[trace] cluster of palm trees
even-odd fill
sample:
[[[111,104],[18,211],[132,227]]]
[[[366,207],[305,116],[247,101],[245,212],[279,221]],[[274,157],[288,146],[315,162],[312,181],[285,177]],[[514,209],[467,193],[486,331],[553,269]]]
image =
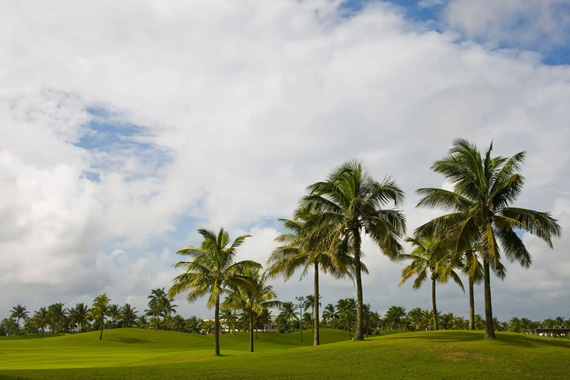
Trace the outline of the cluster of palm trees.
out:
[[[187,292],[187,301],[192,302],[203,296],[208,295],[207,307],[214,308],[214,343],[215,355],[220,356],[220,311],[240,310],[249,318],[250,344],[250,352],[254,351],[253,327],[265,309],[276,306],[276,295],[271,285],[266,284],[267,275],[260,272],[261,265],[255,261],[249,260],[234,262],[237,250],[250,235],[244,235],[237,237],[230,245],[230,238],[228,232],[221,228],[218,234],[202,228],[198,232],[203,236],[203,241],[200,247],[188,246],[181,249],[177,253],[191,260],[181,261],[174,266],[185,271],[176,277],[168,293],[170,297]],[[226,298],[222,300],[224,293]]]
[[[440,208],[450,212],[425,223],[415,230],[413,236],[406,239],[415,249],[406,255],[402,244],[406,231],[406,219],[399,207],[404,198],[404,193],[393,179],[387,177],[381,182],[374,180],[360,161],[349,161],[332,171],[326,179],[308,186],[292,218],[280,219],[287,231],[275,238],[281,245],[269,256],[267,272],[259,277],[260,264],[252,261],[233,262],[236,250],[249,235],[240,236],[229,246],[229,236],[222,228],[218,235],[206,230],[198,230],[204,239],[201,247],[185,247],[177,252],[192,259],[176,263],[186,271],[175,278],[168,295],[172,296],[188,291],[188,299],[191,303],[201,296],[209,294],[207,306],[215,309],[215,354],[219,355],[219,318],[221,297],[224,292],[241,292],[239,297],[249,300],[257,296],[261,285],[251,274],[256,271],[258,278],[281,275],[287,280],[300,270],[301,278],[311,271],[314,277],[313,316],[314,344],[319,345],[319,273],[324,272],[339,278],[348,277],[355,282],[357,296],[356,301],[355,340],[363,340],[365,330],[365,305],[363,301],[362,272],[367,273],[361,249],[363,236],[367,235],[384,255],[393,260],[413,260],[402,272],[402,283],[415,275],[414,288],[419,288],[429,275],[432,286],[432,314],[433,328],[438,329],[438,313],[436,305],[436,284],[453,280],[463,288],[459,275],[460,270],[468,276],[470,305],[470,328],[475,329],[473,284],[484,281],[486,330],[485,337],[494,338],[490,279],[491,271],[502,279],[506,271],[502,261],[502,255],[527,267],[531,264],[531,257],[520,236],[520,232],[528,232],[539,237],[552,247],[552,238],[560,235],[561,229],[550,213],[512,207],[523,187],[524,177],[518,173],[526,155],[523,151],[510,157],[492,156],[492,144],[482,155],[475,145],[463,139],[455,139],[447,157],[434,163],[432,169],[443,176],[453,189],[422,188],[417,191],[422,197],[417,207]],[[227,301],[224,306],[228,308],[237,307],[238,303]],[[241,307],[245,308],[246,301],[240,300]]]
[[[364,307],[361,274],[367,270],[362,261],[361,243],[363,235],[368,235],[382,253],[394,260],[413,260],[404,268],[400,285],[410,278],[416,276],[413,287],[418,289],[429,276],[432,287],[432,318],[434,329],[438,329],[436,298],[436,284],[453,280],[463,289],[459,273],[463,272],[468,276],[470,305],[470,328],[474,329],[474,309],[473,284],[484,281],[486,337],[494,338],[490,280],[491,271],[503,279],[506,271],[502,261],[502,255],[527,267],[531,264],[531,257],[519,234],[526,231],[539,237],[552,247],[552,237],[560,236],[561,228],[550,214],[511,206],[522,190],[524,179],[518,172],[525,156],[523,151],[511,157],[492,157],[492,144],[483,155],[474,144],[462,139],[456,139],[447,157],[434,163],[432,170],[443,175],[453,189],[423,188],[416,191],[422,196],[417,207],[439,208],[451,212],[438,217],[418,227],[413,236],[405,239],[414,246],[411,254],[405,254],[401,243],[406,230],[405,218],[400,210],[384,207],[392,203],[396,208],[404,198],[404,193],[391,178],[387,178],[380,182],[375,181],[359,161],[349,161],[334,170],[325,181],[318,182],[308,187],[308,194],[302,197],[291,219],[282,219],[284,227],[290,230],[275,239],[283,244],[271,254],[269,273],[273,275],[282,274],[287,280],[300,268],[303,276],[313,267],[315,298],[319,295],[318,277],[320,271],[339,277],[349,277],[354,280],[357,292],[356,308],[355,339],[363,339],[364,325]],[[315,302],[314,342],[318,345],[318,303]]]
[[[74,308],[66,309],[64,303],[56,303],[39,309],[30,318],[30,313],[25,306],[17,305],[10,312],[10,317],[3,320],[0,326],[4,334],[17,335],[21,332],[20,327],[20,320],[24,321],[24,333],[41,333],[42,338],[47,328],[52,334],[59,335],[72,332],[84,332],[96,330],[101,330],[100,340],[105,329],[140,327],[140,328],[173,329],[174,324],[180,325],[180,321],[170,317],[175,311],[176,305],[172,304],[173,299],[168,297],[163,288],[152,290],[148,304],[149,308],[144,315],[138,316],[137,310],[128,303],[122,306],[112,304],[106,294],[96,297],[91,307],[83,303],[77,303]]]

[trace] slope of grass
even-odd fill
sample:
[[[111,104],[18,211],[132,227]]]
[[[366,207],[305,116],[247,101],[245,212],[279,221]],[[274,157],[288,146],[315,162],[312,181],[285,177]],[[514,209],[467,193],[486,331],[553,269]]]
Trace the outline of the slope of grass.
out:
[[[400,379],[414,378],[423,379],[556,379],[569,378],[567,365],[570,361],[570,342],[566,340],[503,333],[499,333],[497,340],[483,340],[483,332],[438,332],[394,334],[371,338],[363,342],[346,341],[315,347],[302,347],[298,334],[261,334],[254,354],[247,353],[247,334],[227,335],[222,336],[222,357],[212,357],[212,337],[163,332],[114,330],[108,332],[106,343],[98,342],[96,334],[91,334],[47,339],[43,346],[29,345],[38,340],[4,342],[0,343],[0,378],[7,379],[244,379],[260,378],[285,379],[307,378],[316,379],[362,379],[367,378]],[[346,333],[324,329],[322,337],[330,342],[347,338]],[[91,366],[91,368],[68,368],[72,366]],[[5,363],[14,370],[6,371]],[[303,344],[311,344],[309,338]]]

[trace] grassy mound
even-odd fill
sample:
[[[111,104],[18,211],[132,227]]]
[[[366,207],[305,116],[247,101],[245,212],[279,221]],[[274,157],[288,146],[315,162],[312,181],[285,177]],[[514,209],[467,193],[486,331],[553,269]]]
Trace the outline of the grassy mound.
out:
[[[300,378],[321,379],[363,379],[367,378],[400,379],[416,378],[423,379],[558,379],[569,377],[567,365],[570,361],[570,342],[566,340],[503,333],[495,340],[483,340],[483,332],[440,332],[393,334],[371,338],[363,342],[347,341],[348,335],[341,331],[323,329],[323,341],[331,343],[316,347],[302,347],[311,343],[310,331],[303,343],[299,342],[299,334],[259,334],[255,354],[248,353],[248,334],[223,335],[221,340],[223,357],[213,357],[213,337],[143,330],[119,330],[105,331],[103,341],[99,341],[96,333],[44,339],[0,342],[0,378],[7,379],[247,379],[257,378],[288,379]]]

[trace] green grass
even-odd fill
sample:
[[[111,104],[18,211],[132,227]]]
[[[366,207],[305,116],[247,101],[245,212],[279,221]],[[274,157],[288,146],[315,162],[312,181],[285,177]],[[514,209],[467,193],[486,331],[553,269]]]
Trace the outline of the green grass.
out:
[[[221,339],[222,357],[213,357],[213,337],[170,332],[129,329],[104,331],[104,340],[98,341],[98,332],[60,337],[23,340],[0,340],[0,379],[238,379],[295,379],[299,378],[322,379],[362,379],[367,378],[400,379],[414,378],[429,379],[558,379],[569,377],[567,366],[570,361],[570,342],[566,340],[504,333],[499,333],[497,340],[484,340],[482,332],[451,331],[418,333],[399,333],[370,338],[363,342],[347,341],[348,333],[336,330],[322,329],[323,346],[317,347],[307,346],[312,343],[310,331],[304,334],[305,342],[300,343],[298,334],[259,334],[255,354],[248,353],[248,334],[223,335]]]

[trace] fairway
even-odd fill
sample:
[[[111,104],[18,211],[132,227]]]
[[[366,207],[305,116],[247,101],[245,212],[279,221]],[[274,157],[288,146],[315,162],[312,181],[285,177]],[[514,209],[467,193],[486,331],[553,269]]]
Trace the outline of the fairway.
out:
[[[347,378],[360,379],[367,378],[404,379],[409,378],[446,379],[559,379],[568,377],[567,364],[570,360],[570,342],[566,340],[504,333],[499,334],[497,340],[484,340],[482,332],[450,331],[394,334],[368,338],[365,342],[348,341],[348,333],[338,330],[322,329],[322,340],[325,344],[319,347],[312,347],[311,331],[305,332],[303,344],[299,340],[299,334],[259,334],[255,354],[248,353],[248,336],[244,333],[222,335],[221,340],[223,357],[213,357],[213,337],[164,331],[129,329],[117,329],[104,332],[103,340],[99,341],[97,332],[40,339],[12,340],[0,339],[0,379],[220,379],[263,378],[286,379],[305,378],[318,379]]]

